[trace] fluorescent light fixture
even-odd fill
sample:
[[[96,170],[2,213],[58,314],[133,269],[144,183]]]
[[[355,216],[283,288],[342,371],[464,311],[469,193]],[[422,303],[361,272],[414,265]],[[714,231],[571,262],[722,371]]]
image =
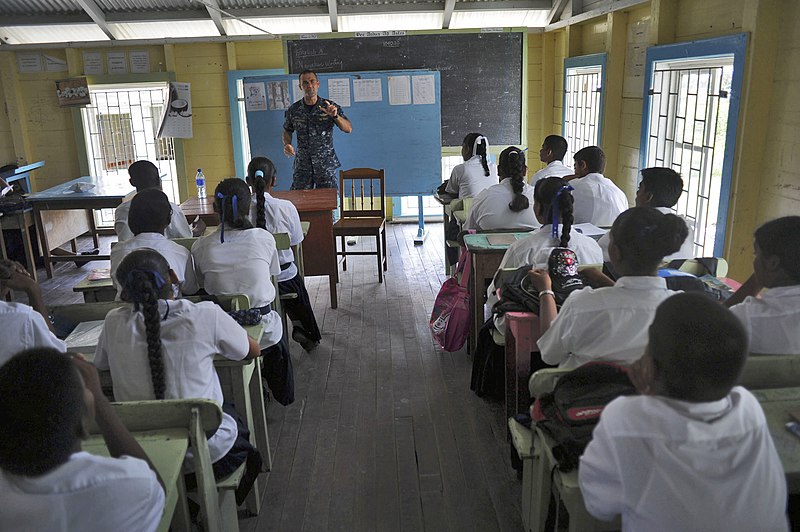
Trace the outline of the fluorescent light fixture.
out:
[[[10,44],[31,44],[94,41],[105,41],[110,40],[96,24],[54,24],[52,25],[33,25],[0,27],[0,36]]]
[[[273,34],[327,33],[331,32],[330,17],[325,15],[318,16],[296,16],[261,18],[242,18],[242,20],[259,27]],[[228,35],[267,35],[235,19],[223,19],[222,23]]]
[[[400,13],[349,15],[338,16],[339,32],[374,31],[407,30],[418,30],[441,29],[444,15],[440,12],[418,12],[416,13]]]
[[[109,28],[116,38],[121,40],[142,39],[186,38],[197,37],[216,37],[220,35],[212,20],[183,20],[181,21],[163,21],[120,23],[108,23]]]
[[[491,10],[469,11],[457,10],[453,12],[449,29],[456,29],[479,28],[502,27],[546,27],[548,10],[509,10],[499,11]]]

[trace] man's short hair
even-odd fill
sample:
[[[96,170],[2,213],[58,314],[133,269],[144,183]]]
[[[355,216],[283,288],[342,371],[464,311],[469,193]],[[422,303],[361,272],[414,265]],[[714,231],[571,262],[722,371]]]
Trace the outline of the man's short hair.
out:
[[[132,200],[128,216],[128,225],[131,231],[135,235],[146,232],[155,233],[163,233],[165,228],[170,224],[172,208],[166,195],[163,191],[156,189],[146,189],[136,194]]]
[[[765,223],[758,228],[754,234],[755,241],[764,256],[777,256],[781,267],[788,276],[796,282],[800,284],[800,216],[785,216]]]
[[[574,156],[574,161],[582,161],[586,163],[588,172],[591,173],[603,173],[606,165],[606,157],[602,149],[597,146],[590,146],[582,148]]]
[[[318,76],[316,72],[312,70],[308,69],[305,69],[299,74],[298,79],[300,79],[305,75],[310,74],[314,75],[315,79],[318,80]]]
[[[563,137],[558,135],[548,135],[543,142],[543,146],[551,150],[554,159],[563,161],[568,148],[567,140]]]
[[[648,193],[652,195],[652,200],[647,205],[653,207],[673,207],[677,202],[683,190],[684,183],[679,173],[672,169],[663,167],[652,167],[641,170],[642,179],[640,183]]]
[[[677,399],[694,402],[705,402],[719,400],[726,396],[737,382],[747,358],[748,341],[747,334],[740,320],[724,306],[700,293],[681,293],[670,297],[660,304],[650,327],[648,351],[653,358],[656,366],[656,379],[662,386],[667,396]]]
[[[135,162],[128,167],[128,171],[131,184],[139,191],[151,188],[161,188],[160,172],[157,166],[151,162],[146,160],[141,160]]]

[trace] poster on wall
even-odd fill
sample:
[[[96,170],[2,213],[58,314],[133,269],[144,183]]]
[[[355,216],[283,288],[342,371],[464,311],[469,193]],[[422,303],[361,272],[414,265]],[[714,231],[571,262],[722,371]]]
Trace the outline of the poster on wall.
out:
[[[149,52],[146,50],[133,50],[129,52],[131,72],[134,73],[150,73],[150,61]]]
[[[267,109],[267,105],[265,92],[264,83],[245,83],[243,87],[245,98],[245,107],[246,111],[263,111]]]
[[[85,77],[60,80],[56,81],[56,85],[58,101],[60,107],[82,106],[91,104],[91,99],[87,81]]]
[[[64,72],[68,71],[68,66],[66,60],[55,57],[45,54],[44,57],[45,66],[45,70],[49,72]]]
[[[157,138],[192,138],[192,109],[191,102],[190,83],[169,82],[169,97],[163,114],[158,132]]]
[[[41,72],[43,69],[42,56],[38,53],[17,53],[18,68],[20,73],[26,73]]]
[[[127,56],[126,52],[107,52],[106,57],[108,70],[108,74],[128,74],[128,69]]]
[[[102,75],[103,71],[102,52],[86,51],[83,54],[83,59],[84,75]]]

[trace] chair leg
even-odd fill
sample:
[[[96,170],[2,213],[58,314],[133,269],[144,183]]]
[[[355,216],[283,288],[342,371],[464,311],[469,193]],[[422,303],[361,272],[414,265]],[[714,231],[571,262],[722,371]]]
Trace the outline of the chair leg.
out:
[[[379,283],[383,283],[382,255],[381,250],[381,242],[380,235],[376,235],[376,253],[378,269],[378,277]]]
[[[343,271],[347,271],[347,265],[346,261],[347,261],[346,241],[345,236],[341,236],[341,242],[343,261],[342,260],[343,266]]]
[[[384,227],[381,232],[382,236],[383,248],[383,270],[386,271],[388,270],[388,254],[386,242],[386,232]]]

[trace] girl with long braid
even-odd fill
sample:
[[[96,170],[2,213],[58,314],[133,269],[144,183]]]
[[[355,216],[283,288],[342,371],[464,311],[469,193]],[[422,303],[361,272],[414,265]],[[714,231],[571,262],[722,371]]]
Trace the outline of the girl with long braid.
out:
[[[295,293],[297,297],[281,301],[293,325],[292,336],[307,352],[313,350],[319,343],[321,336],[304,282],[295,263],[295,248],[304,239],[298,211],[290,201],[272,197],[271,192],[277,181],[276,170],[272,161],[265,157],[254,157],[248,165],[247,182],[253,189],[254,193],[251,208],[251,218],[257,226],[273,234],[286,232],[289,236],[291,249],[278,251],[281,270],[277,277],[280,294]]]
[[[488,139],[480,133],[469,133],[463,140],[461,153],[465,162],[454,167],[444,191],[459,198],[469,198],[477,196],[481,191],[493,185],[498,183],[497,166],[489,160],[489,150]]]
[[[96,349],[94,364],[100,369],[110,369],[115,399],[121,401],[192,398],[205,398],[217,402],[224,410],[221,424],[207,442],[216,478],[225,478],[246,461],[246,472],[236,496],[240,502],[248,493],[261,468],[261,457],[248,441],[246,428],[237,424],[235,410],[224,404],[219,379],[213,365],[213,359],[218,354],[233,360],[258,357],[260,353],[258,344],[248,336],[244,329],[213,302],[193,303],[187,300],[175,300],[173,289],[178,280],[165,258],[152,249],[142,248],[132,252],[123,259],[116,272],[116,278],[122,288],[122,300],[132,304],[108,312]]]
[[[484,230],[500,229],[523,230],[532,230],[540,226],[533,212],[529,207],[533,200],[533,188],[525,182],[527,169],[524,151],[512,146],[502,151],[498,160],[498,173],[501,180],[499,184],[491,186],[480,193],[476,198],[465,225],[465,229]]]

